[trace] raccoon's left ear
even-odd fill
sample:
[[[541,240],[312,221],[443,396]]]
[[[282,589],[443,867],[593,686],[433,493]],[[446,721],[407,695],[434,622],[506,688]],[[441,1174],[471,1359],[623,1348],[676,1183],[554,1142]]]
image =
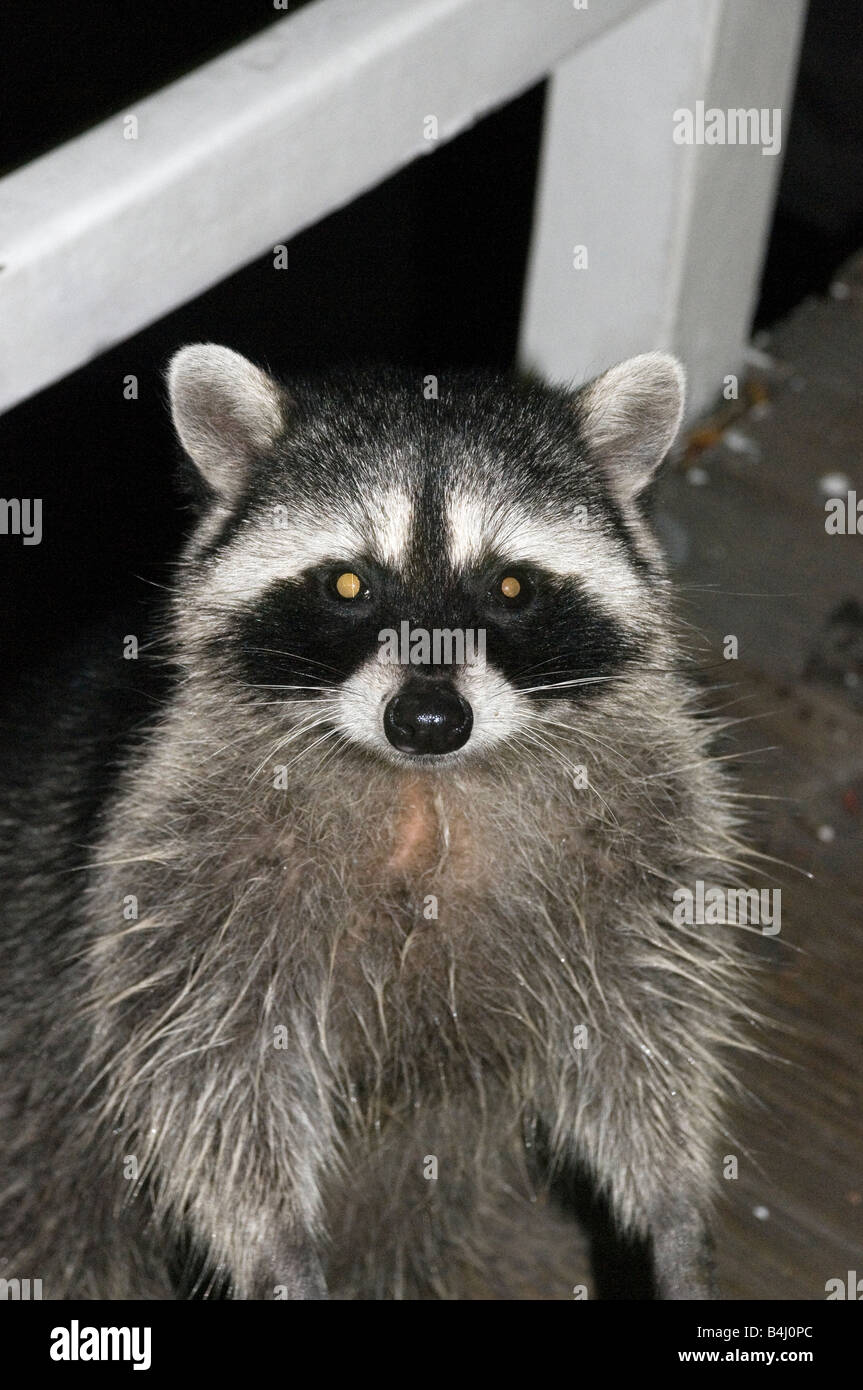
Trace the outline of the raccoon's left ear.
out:
[[[253,458],[267,451],[284,429],[288,399],[275,381],[245,358],[230,349],[214,344],[192,344],[179,350],[169,362],[167,378],[173,422],[183,448],[196,465],[206,482],[222,502],[232,503],[242,491]]]
[[[606,470],[614,490],[621,501],[633,500],[646,488],[674,440],[682,419],[685,396],[685,374],[679,361],[669,353],[653,352],[631,358],[613,367],[582,388],[575,396],[581,428],[588,448]]]

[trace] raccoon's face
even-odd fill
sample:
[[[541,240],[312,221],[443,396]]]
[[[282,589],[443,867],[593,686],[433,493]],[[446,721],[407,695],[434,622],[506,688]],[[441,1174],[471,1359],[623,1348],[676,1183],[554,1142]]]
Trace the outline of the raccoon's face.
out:
[[[181,652],[190,670],[200,669],[273,719],[283,720],[321,744],[350,744],[401,764],[438,766],[483,754],[505,740],[542,748],[550,701],[597,702],[623,677],[658,659],[665,632],[665,580],[660,550],[640,511],[639,498],[674,438],[682,412],[683,376],[673,357],[652,353],[624,363],[573,394],[470,375],[439,383],[387,372],[284,387],[225,347],[185,347],[171,362],[169,382],[175,426],[205,485],[207,506],[188,548],[175,612]]]

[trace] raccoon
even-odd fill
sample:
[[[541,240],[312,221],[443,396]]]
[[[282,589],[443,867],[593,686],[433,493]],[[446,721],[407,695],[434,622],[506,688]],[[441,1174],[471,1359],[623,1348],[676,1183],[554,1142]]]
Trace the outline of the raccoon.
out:
[[[682,420],[683,369],[662,352],[633,357],[575,391],[472,373],[451,376],[432,394],[407,371],[352,372],[284,384],[226,347],[193,344],[178,351],[167,372],[173,422],[198,490],[196,523],[178,562],[161,634],[166,687],[141,719],[119,690],[120,644],[56,696],[57,721],[40,723],[38,752],[19,754],[4,814],[8,845],[2,865],[5,971],[0,1245],[6,1275],[41,1277],[49,1299],[184,1297],[180,1268],[202,1267],[203,1293],[239,1298],[456,1298],[456,1270],[481,1262],[491,1213],[585,1167],[624,1230],[650,1242],[658,1296],[686,1300],[715,1296],[708,1232],[734,1050],[748,1046],[748,959],[730,927],[685,927],[671,918],[676,885],[737,881],[741,834],[708,719],[701,717],[662,554],[644,500]]]

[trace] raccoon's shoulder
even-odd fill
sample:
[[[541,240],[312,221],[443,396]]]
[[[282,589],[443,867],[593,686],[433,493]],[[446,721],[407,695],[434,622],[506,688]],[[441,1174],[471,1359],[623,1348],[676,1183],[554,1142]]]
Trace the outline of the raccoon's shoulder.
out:
[[[145,738],[169,698],[177,674],[169,660],[151,655],[145,642],[134,660],[123,655],[131,650],[127,638],[137,624],[122,614],[84,629],[65,647],[48,655],[40,665],[15,680],[0,709],[0,822],[4,847],[0,860],[0,875],[8,887],[11,878],[59,869],[89,843],[100,809],[112,791],[130,751]]]

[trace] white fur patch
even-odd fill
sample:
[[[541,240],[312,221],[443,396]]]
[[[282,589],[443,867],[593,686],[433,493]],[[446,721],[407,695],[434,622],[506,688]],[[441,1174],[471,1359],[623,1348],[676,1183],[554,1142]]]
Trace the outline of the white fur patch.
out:
[[[494,508],[488,499],[461,492],[451,498],[449,514],[451,563],[457,568],[469,568],[479,560],[484,549],[492,547],[506,557],[506,563],[539,565],[560,576],[577,578],[601,610],[610,611],[632,626],[639,601],[643,602],[644,590],[641,578],[633,568],[620,542],[587,515],[578,512],[571,518],[533,515],[514,504]]]
[[[326,516],[320,510],[289,513],[287,507],[276,504],[270,515],[252,517],[224,551],[217,553],[200,583],[207,600],[217,605],[244,604],[265,592],[273,583],[298,577],[305,570],[329,559],[348,562],[368,551],[379,563],[397,567],[408,547],[413,513],[411,499],[404,490],[394,490],[376,501],[375,506],[351,513],[346,510]],[[190,557],[218,532],[210,518],[193,539]]]
[[[408,549],[413,521],[413,501],[406,491],[395,490],[388,493],[378,501],[374,510],[369,507],[366,513],[374,553],[381,562],[395,568],[399,567]]]

